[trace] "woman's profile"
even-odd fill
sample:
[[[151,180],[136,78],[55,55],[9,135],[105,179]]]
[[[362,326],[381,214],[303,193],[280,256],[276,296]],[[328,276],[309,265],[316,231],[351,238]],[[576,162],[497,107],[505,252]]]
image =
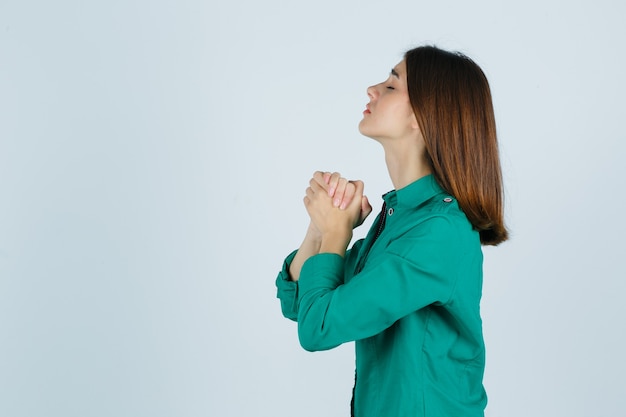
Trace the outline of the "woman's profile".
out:
[[[348,181],[336,173],[316,172],[310,181],[303,201],[311,220],[300,248],[287,256],[276,282],[283,315],[298,322],[298,337],[304,350],[327,350],[349,341],[355,341],[356,373],[351,409],[355,417],[483,417],[487,399],[482,383],[485,361],[480,305],[482,289],[482,245],[496,245],[508,239],[503,217],[503,190],[493,108],[489,86],[483,71],[467,56],[426,45],[408,51],[401,62],[392,69],[388,79],[367,89],[369,101],[359,126],[360,133],[379,142],[384,150],[385,160],[394,189],[383,196],[383,208],[365,238],[357,241],[348,249],[354,228],[360,225],[372,210],[361,181]]]

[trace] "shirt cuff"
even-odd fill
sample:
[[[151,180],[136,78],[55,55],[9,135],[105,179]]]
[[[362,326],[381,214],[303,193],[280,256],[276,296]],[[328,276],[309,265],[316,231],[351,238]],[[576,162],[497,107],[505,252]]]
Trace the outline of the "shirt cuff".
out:
[[[290,265],[297,252],[297,250],[288,255],[284,262],[281,270],[276,278],[277,296],[280,300],[282,313],[285,317],[295,321],[297,320],[298,308],[298,283],[293,281],[290,279],[289,270]]]

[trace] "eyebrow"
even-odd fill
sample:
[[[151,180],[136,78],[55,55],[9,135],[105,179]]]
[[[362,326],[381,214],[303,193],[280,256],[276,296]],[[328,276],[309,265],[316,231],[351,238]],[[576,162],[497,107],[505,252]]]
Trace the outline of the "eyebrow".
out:
[[[391,74],[392,75],[399,79],[400,78],[398,73],[393,67],[390,72]]]

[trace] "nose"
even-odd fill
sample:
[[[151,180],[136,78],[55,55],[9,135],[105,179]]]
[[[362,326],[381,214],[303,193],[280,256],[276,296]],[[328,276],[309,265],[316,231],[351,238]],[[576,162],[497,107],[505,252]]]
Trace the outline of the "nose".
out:
[[[370,99],[374,99],[377,94],[377,90],[376,90],[375,86],[369,86],[366,91],[368,96]]]

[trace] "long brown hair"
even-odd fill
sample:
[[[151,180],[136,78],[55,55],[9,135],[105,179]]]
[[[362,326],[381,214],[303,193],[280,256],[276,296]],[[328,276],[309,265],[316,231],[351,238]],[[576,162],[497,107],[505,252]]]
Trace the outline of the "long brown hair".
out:
[[[506,240],[508,236],[503,217],[503,188],[494,114],[489,83],[480,67],[463,54],[445,51],[433,46],[422,46],[406,52],[407,82],[410,101],[426,144],[426,156],[435,177],[444,190],[454,196],[469,220],[480,235],[481,244],[496,245]]]

